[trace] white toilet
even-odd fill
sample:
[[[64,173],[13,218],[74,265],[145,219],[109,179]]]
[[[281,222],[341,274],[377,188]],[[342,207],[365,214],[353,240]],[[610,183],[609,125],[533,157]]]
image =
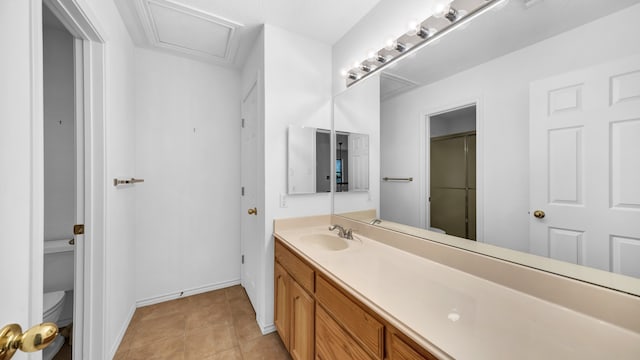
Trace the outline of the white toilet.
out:
[[[50,322],[55,323],[60,327],[68,325],[72,319],[72,310],[74,278],[74,246],[70,244],[68,239],[62,240],[50,240],[44,242],[44,284],[43,307],[43,322]],[[51,360],[59,351],[64,344],[65,340],[63,336],[58,336],[51,345],[43,350],[43,360]],[[66,307],[64,303],[70,303]],[[61,315],[65,318],[61,320]]]
[[[49,322],[56,323],[59,319],[62,312],[65,299],[65,291],[55,291],[44,293],[43,306],[43,322]],[[64,344],[65,340],[63,336],[57,336],[53,343],[43,350],[43,360],[51,360],[59,351]]]

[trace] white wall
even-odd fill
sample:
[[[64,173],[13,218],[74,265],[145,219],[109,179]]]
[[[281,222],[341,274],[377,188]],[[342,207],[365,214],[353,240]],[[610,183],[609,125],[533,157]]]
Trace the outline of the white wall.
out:
[[[391,99],[382,104],[382,145],[384,151],[382,165],[385,172],[401,173],[416,177],[418,181],[393,188],[383,188],[382,201],[385,207],[393,210],[410,225],[418,226],[420,178],[420,142],[425,114],[475,99],[479,100],[479,114],[481,124],[477,134],[485,146],[477,151],[484,151],[484,191],[484,209],[478,209],[484,213],[484,242],[519,250],[528,250],[528,192],[529,172],[528,153],[529,85],[532,81],[640,52],[640,44],[637,40],[640,24],[636,20],[640,15],[640,4],[633,7],[458,74],[454,76]],[[401,163],[393,159],[404,158]]]
[[[69,239],[73,238],[73,226],[75,222],[75,156],[74,73],[73,37],[67,31],[45,26],[43,30],[44,126],[44,240]]]
[[[436,117],[431,117],[429,134],[431,138],[436,137],[473,131],[476,131],[476,118],[473,113],[468,116],[464,116],[452,118],[447,118],[435,116]],[[389,121],[389,118],[384,120]]]
[[[136,63],[135,72],[136,90],[135,151],[136,169],[135,176],[146,179],[144,183],[136,185],[137,199],[135,206],[135,215],[137,222],[135,247],[136,269],[136,298],[139,304],[149,304],[178,297],[182,290],[186,295],[228,286],[240,280],[240,200],[239,196],[240,170],[240,76],[238,71],[146,49],[135,49]]]
[[[337,131],[369,135],[369,191],[360,192],[356,191],[344,192],[335,192],[334,197],[334,203],[333,210],[336,214],[367,209],[374,209],[379,210],[380,202],[380,129],[380,78],[376,75],[354,85],[334,97],[334,103],[333,128]]]
[[[273,219],[282,218],[327,214],[331,212],[331,193],[287,196],[287,208],[280,208],[279,194],[286,194],[287,187],[286,134],[289,125],[314,127],[328,129],[331,125],[331,46],[322,43],[267,24],[264,28],[264,92],[265,96],[264,161],[265,165],[264,244],[264,275],[258,288],[260,292],[258,298],[265,300],[256,310],[259,324],[263,329],[273,326]]]

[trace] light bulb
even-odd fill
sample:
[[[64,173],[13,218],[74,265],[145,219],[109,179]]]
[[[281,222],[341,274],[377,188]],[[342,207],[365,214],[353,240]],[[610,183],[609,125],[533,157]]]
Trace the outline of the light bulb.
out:
[[[385,43],[385,49],[390,51],[394,50],[396,43],[395,39],[391,38],[388,38]]]
[[[450,6],[449,2],[439,2],[435,5],[434,9],[434,13],[433,16],[440,18],[444,17],[449,11],[450,10]]]
[[[378,55],[378,54],[375,50],[371,49],[367,52],[367,60],[371,61],[375,61]]]
[[[345,77],[345,79],[348,75],[348,71],[345,69],[341,69],[340,73],[342,77]]]
[[[408,30],[405,35],[412,36],[416,35],[421,27],[420,23],[416,20],[413,20],[408,23]]]
[[[404,52],[407,48],[411,46],[410,44],[405,44],[393,39],[388,39],[385,45],[385,49],[389,51],[393,51]]]

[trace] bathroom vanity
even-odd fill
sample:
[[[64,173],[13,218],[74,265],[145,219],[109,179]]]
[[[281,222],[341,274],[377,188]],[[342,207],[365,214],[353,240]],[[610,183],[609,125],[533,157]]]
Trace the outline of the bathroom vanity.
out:
[[[275,220],[275,323],[278,332],[293,359],[575,359],[638,359],[640,353],[640,298],[630,295],[418,238],[335,216]],[[354,229],[353,240],[343,239],[327,229],[331,223]]]

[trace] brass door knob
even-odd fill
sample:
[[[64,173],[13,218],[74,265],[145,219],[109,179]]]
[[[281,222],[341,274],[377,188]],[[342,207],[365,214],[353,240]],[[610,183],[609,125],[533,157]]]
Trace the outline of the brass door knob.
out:
[[[12,358],[15,352],[19,349],[24,352],[34,352],[44,349],[52,343],[58,334],[58,327],[53,323],[42,323],[31,328],[23,333],[21,327],[17,324],[11,324],[0,329],[0,360],[8,360]]]
[[[251,215],[256,215],[257,217],[257,208],[253,207],[255,208],[248,209],[248,214]]]
[[[541,210],[536,210],[535,212],[534,210],[533,216],[539,219],[541,219],[545,217],[545,212]]]

